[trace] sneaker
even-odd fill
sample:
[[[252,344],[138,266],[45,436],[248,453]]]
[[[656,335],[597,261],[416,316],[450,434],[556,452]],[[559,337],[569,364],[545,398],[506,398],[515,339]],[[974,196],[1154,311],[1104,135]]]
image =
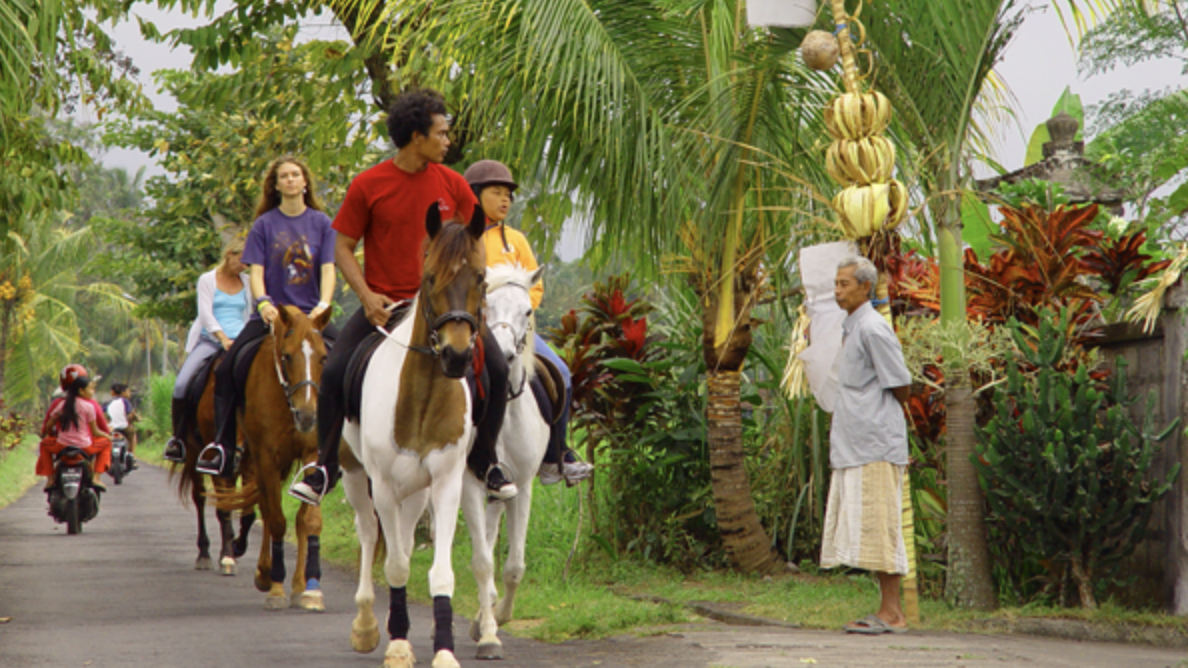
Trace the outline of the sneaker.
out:
[[[185,447],[183,442],[175,436],[170,438],[165,447],[163,453],[163,458],[168,461],[185,464]]]
[[[538,470],[538,476],[542,485],[548,486],[560,482],[564,479],[561,472],[559,465],[555,463],[543,463]]]
[[[561,467],[561,475],[569,486],[573,486],[590,477],[595,466],[578,459],[571,449],[565,453]]]
[[[491,466],[486,476],[487,494],[489,500],[505,501],[516,496],[518,492],[516,485],[507,479],[503,472],[502,468],[497,464]]]
[[[196,466],[197,472],[210,475],[218,476],[222,474],[224,463],[224,451],[221,445],[213,442],[209,444],[200,452]]]
[[[327,475],[324,467],[313,464],[308,464],[299,471],[298,475],[309,469],[313,469],[300,480],[295,477],[288,491],[290,495],[304,503],[313,506],[318,506],[325,493]]]

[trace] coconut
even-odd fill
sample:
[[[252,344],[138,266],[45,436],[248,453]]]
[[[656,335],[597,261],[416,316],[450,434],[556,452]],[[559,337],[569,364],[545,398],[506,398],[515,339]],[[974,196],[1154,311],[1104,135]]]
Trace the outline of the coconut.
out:
[[[839,43],[832,33],[821,30],[813,30],[805,37],[800,48],[802,57],[805,63],[811,68],[818,71],[828,70],[835,66],[839,57]]]

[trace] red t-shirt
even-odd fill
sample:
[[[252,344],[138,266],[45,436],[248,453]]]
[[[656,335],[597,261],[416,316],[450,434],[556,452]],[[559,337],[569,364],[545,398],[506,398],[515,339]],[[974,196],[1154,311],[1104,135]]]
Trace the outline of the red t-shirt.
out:
[[[410,299],[419,291],[423,264],[422,247],[425,236],[425,217],[431,203],[438,202],[443,222],[456,218],[468,223],[477,201],[468,184],[460,174],[440,164],[430,163],[421,172],[409,173],[396,166],[392,160],[387,160],[358,175],[352,182],[333,224],[334,229],[351,238],[364,240],[364,279],[371,290],[395,300]]]

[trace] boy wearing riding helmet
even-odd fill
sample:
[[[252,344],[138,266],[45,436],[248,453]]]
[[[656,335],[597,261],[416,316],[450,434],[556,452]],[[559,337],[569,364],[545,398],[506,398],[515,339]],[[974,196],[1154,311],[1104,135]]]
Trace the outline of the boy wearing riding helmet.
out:
[[[39,455],[35,468],[36,474],[47,477],[46,490],[52,488],[54,481],[53,455],[70,446],[81,448],[87,455],[94,456],[92,472],[92,486],[100,491],[107,491],[99,476],[109,468],[111,456],[111,433],[105,429],[107,423],[102,417],[102,411],[93,398],[95,385],[84,367],[78,364],[70,364],[63,369],[59,377],[60,387],[65,393],[64,399],[52,403],[43,426]]]
[[[520,231],[506,226],[504,222],[507,217],[518,186],[509,169],[503,163],[493,160],[479,160],[466,170],[464,177],[474,192],[487,219],[487,226],[483,238],[489,267],[504,264],[515,263],[530,271],[536,270],[539,266],[528,240]],[[564,479],[572,486],[589,476],[593,466],[577,459],[573,451],[566,447],[566,429],[572,392],[570,369],[538,333],[534,331],[536,352],[550,361],[562,373],[565,389],[565,400],[562,415],[550,433],[549,447],[539,472],[542,484],[549,485]],[[543,281],[538,281],[529,292],[534,311],[539,308],[544,295]]]
[[[395,156],[359,174],[351,183],[333,226],[338,233],[335,257],[341,273],[363,304],[344,326],[324,367],[318,409],[319,458],[301,479],[292,484],[288,493],[307,504],[317,505],[339,478],[338,455],[344,418],[343,383],[353,352],[376,327],[385,327],[398,305],[413,300],[421,286],[426,213],[436,202],[445,221],[458,216],[468,221],[477,202],[463,177],[442,164],[450,145],[448,112],[439,92],[426,89],[401,93],[386,112],[389,136],[398,151]],[[484,359],[489,385],[486,408],[466,463],[475,476],[485,481],[489,498],[509,499],[519,491],[499,466],[495,446],[505,412],[508,369],[503,356],[487,354]],[[498,347],[484,326],[480,336],[489,351]],[[354,251],[362,239],[367,260],[361,267]]]

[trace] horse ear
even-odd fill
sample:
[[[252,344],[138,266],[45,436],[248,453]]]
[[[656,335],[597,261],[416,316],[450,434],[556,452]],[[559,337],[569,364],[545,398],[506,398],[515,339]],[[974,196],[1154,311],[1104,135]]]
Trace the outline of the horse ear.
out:
[[[442,227],[442,223],[439,203],[435,201],[430,206],[426,215],[426,232],[431,239],[436,237]]]
[[[312,325],[314,329],[320,332],[329,324],[333,311],[332,306],[324,310],[318,317],[313,320]]]
[[[536,270],[531,273],[529,280],[529,285],[534,286],[540,281],[545,269],[545,265],[540,265]]]
[[[468,230],[471,236],[476,239],[480,239],[483,235],[486,229],[486,216],[480,204],[475,204],[470,222],[468,226]]]
[[[291,317],[288,311],[288,306],[282,305],[277,307],[280,323],[287,329],[291,327]]]

